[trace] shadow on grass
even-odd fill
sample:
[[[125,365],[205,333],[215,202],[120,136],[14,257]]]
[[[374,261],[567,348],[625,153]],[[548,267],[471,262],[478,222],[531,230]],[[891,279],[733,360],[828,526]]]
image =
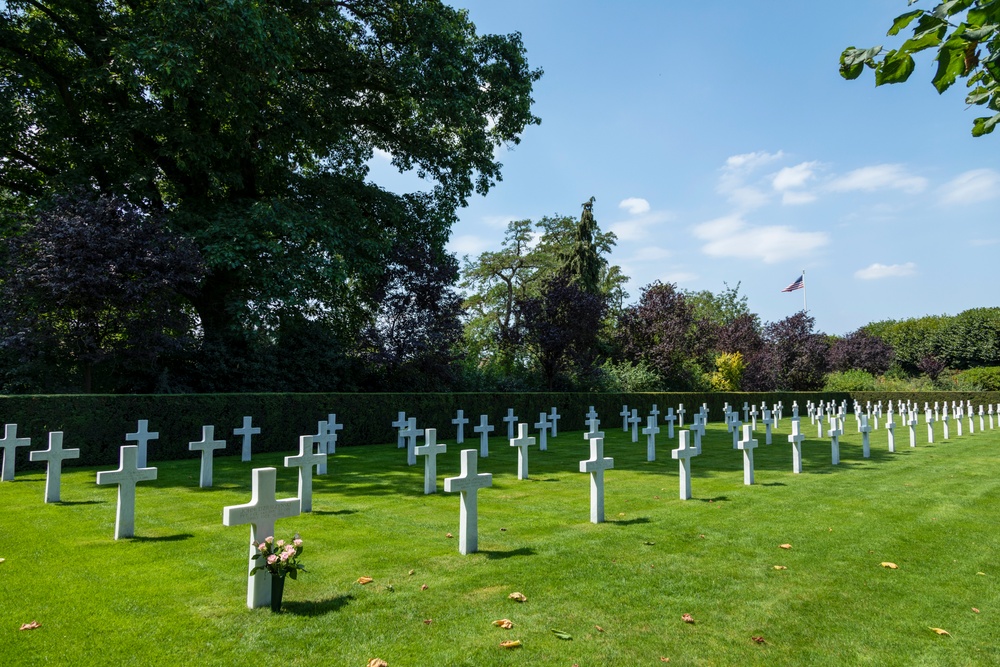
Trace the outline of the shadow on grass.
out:
[[[59,501],[58,504],[64,506],[87,505],[104,504],[108,501],[100,500],[88,500],[84,501]]]
[[[341,609],[354,599],[354,596],[347,594],[333,597],[317,601],[288,601],[283,603],[282,608],[285,613],[302,616],[311,617],[321,616]]]
[[[534,549],[526,547],[507,551],[485,550],[481,550],[478,552],[482,554],[489,560],[501,560],[513,557],[522,556],[531,556],[537,554]]]
[[[128,538],[134,542],[171,542],[182,541],[193,537],[193,534],[187,533],[153,537],[142,537],[144,536]]]
[[[648,517],[636,517],[638,518],[631,519],[611,520],[606,522],[612,524],[624,526],[642,524],[647,524],[651,522]]]
[[[347,509],[331,511],[317,510],[313,509],[311,513],[315,515],[348,515],[357,514],[358,510]]]
[[[717,496],[710,498],[696,498],[694,499],[703,502],[709,503],[720,502],[724,502],[729,501],[728,496]]]
[[[771,483],[766,483],[760,484],[760,486],[767,487],[782,487],[787,486],[787,484],[778,482],[773,482]]]

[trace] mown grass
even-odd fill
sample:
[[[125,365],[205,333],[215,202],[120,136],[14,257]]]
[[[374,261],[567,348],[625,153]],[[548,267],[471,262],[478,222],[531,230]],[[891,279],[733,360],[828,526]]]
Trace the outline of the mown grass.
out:
[[[678,500],[678,472],[663,431],[656,463],[645,462],[645,442],[635,443],[606,419],[606,455],[616,459],[606,478],[607,524],[589,524],[589,483],[577,463],[589,455],[580,431],[560,433],[546,452],[530,451],[530,480],[516,480],[516,451],[497,437],[479,471],[494,473],[494,486],[479,493],[480,553],[462,557],[457,550],[458,496],[422,494],[422,464],[411,468],[395,444],[341,449],[330,461],[330,475],[314,479],[314,513],[278,521],[278,537],[302,533],[307,573],[285,587],[285,614],[245,609],[245,527],[222,527],[222,507],[249,501],[251,467],[279,466],[279,498],[296,494],[296,478],[276,456],[216,458],[214,489],[198,489],[198,460],[159,463],[159,479],[139,486],[135,538],[114,542],[115,489],[95,486],[93,469],[69,469],[63,477],[62,504],[43,505],[44,471],[36,464],[0,489],[0,654],[6,664],[127,665],[171,664],[234,665],[263,656],[290,665],[364,665],[376,655],[393,667],[408,665],[653,665],[665,658],[678,665],[1000,665],[1000,536],[1000,429],[943,441],[940,423],[932,446],[921,423],[915,450],[909,447],[905,428],[897,427],[897,454],[888,454],[884,430],[872,435],[872,458],[864,461],[852,418],[841,444],[842,465],[831,467],[829,439],[805,441],[804,473],[792,474],[787,417],[771,445],[756,449],[756,486],[742,485],[742,460],[721,423],[710,424],[701,455],[693,460],[693,500]],[[458,473],[459,446],[449,441],[449,452],[438,460],[439,480]],[[491,622],[506,617],[515,623],[510,631],[494,627]],[[500,649],[505,639],[521,640],[521,649]],[[516,590],[529,598],[523,605],[507,598]],[[17,630],[32,619],[42,624],[36,631]],[[550,630],[565,630],[573,640],[560,640]]]

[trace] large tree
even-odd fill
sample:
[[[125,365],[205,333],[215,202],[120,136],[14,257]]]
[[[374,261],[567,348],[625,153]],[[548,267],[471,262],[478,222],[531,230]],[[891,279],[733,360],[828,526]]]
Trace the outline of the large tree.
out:
[[[207,339],[243,339],[249,330],[266,330],[291,311],[347,329],[357,329],[370,312],[392,249],[418,236],[442,248],[457,209],[473,192],[484,193],[501,177],[495,148],[518,140],[526,126],[539,121],[530,112],[532,86],[542,72],[529,68],[520,35],[478,35],[466,13],[434,0],[198,0],[9,0],[0,11],[0,187],[12,193],[15,206],[81,185],[126,198],[143,209],[166,214],[170,227],[194,240],[207,263],[207,275],[191,299]],[[428,182],[427,194],[393,195],[367,179],[368,164],[377,150],[401,170],[413,169]]]
[[[966,104],[986,106],[989,115],[974,118],[972,130],[973,137],[991,133],[1000,119],[1000,4],[994,0],[946,0],[929,9],[916,9],[897,16],[888,32],[888,36],[896,36],[909,27],[912,35],[897,48],[885,51],[881,45],[868,48],[847,47],[840,57],[840,74],[847,79],[857,79],[866,67],[874,69],[876,85],[892,84],[906,81],[915,69],[914,53],[929,49],[936,50],[937,69],[931,81],[940,94],[962,77],[971,90],[966,99]],[[908,0],[912,6],[917,0]]]

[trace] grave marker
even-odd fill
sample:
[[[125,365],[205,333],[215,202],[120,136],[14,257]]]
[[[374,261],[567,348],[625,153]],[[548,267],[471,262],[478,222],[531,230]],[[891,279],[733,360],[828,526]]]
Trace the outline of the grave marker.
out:
[[[539,414],[539,422],[535,423],[534,426],[539,432],[539,451],[547,451],[547,434],[551,425],[548,421],[547,417],[548,417],[547,413],[543,412]]]
[[[757,447],[757,441],[751,437],[750,425],[743,425],[743,438],[738,441],[738,449],[743,450],[744,460],[744,485],[752,485],[754,482],[754,472],[753,449]]]
[[[120,463],[119,468],[113,471],[98,471],[96,477],[96,484],[101,485],[113,484],[118,485],[118,493],[116,513],[115,540],[134,536],[136,486],[137,482],[156,480],[158,470],[154,467],[145,467],[141,468],[137,467],[138,447],[134,445],[120,447]]]
[[[690,458],[701,454],[700,448],[690,446],[690,432],[681,430],[679,438],[679,448],[671,451],[672,458],[679,461],[679,496],[681,500],[686,500],[692,498],[691,489],[691,471]]]
[[[446,453],[447,449],[446,444],[436,442],[436,429],[425,429],[424,444],[415,448],[415,454],[426,457],[425,461],[424,482],[424,494],[429,494],[436,493],[436,459],[438,455]]]
[[[0,481],[13,481],[15,474],[15,452],[17,447],[21,447],[30,446],[31,439],[26,437],[17,438],[17,424],[5,424],[5,436],[0,442],[0,449],[4,449],[2,473],[0,473]]]
[[[792,443],[793,451],[793,473],[802,473],[802,442],[805,438],[800,429],[800,420],[794,417],[791,422],[792,426],[792,434],[788,436],[789,443]]]
[[[927,427],[927,437],[928,443],[933,444],[934,442],[934,433],[933,426],[935,422],[932,412],[928,409],[925,413],[925,420]]]
[[[261,433],[261,428],[252,426],[252,416],[243,416],[242,427],[233,430],[233,436],[242,436],[242,440],[241,461],[246,462],[251,461],[252,445],[252,436],[257,435]],[[141,429],[145,421],[140,421]]]
[[[739,449],[738,445],[740,437],[740,431],[742,426],[742,422],[740,421],[737,413],[733,413],[733,418],[731,423],[732,427],[733,445],[733,449]]]
[[[684,423],[684,416],[685,412],[683,404],[681,403],[678,408],[676,413],[678,417],[678,427],[683,429]]]
[[[764,409],[762,421],[765,427],[765,445],[772,445],[772,425],[774,422],[771,411]]]
[[[312,436],[315,452],[325,454],[331,444],[331,441],[335,441],[336,437],[335,433],[329,429],[328,420],[321,420],[317,422],[317,433]],[[316,474],[326,474],[327,462],[326,460],[316,466]]]
[[[484,458],[488,457],[489,451],[489,434],[495,430],[495,426],[488,424],[488,415],[483,414],[481,417],[479,425],[474,427],[473,431],[480,434],[481,441],[480,444],[480,456]]]
[[[829,434],[831,438],[831,451],[832,465],[839,465],[840,460],[839,437],[844,434],[840,427],[839,420],[835,419]],[[861,417],[866,418],[862,413]]]
[[[210,425],[204,425],[202,432],[202,440],[197,442],[189,442],[189,451],[201,451],[200,478],[199,484],[201,488],[208,488],[212,486],[213,482],[213,456],[215,451],[224,449],[226,446],[226,440],[214,440],[214,426]]]
[[[300,511],[307,513],[312,512],[312,478],[314,466],[318,466],[325,462],[327,454],[316,450],[313,437],[309,435],[299,436],[300,447],[298,455],[283,458],[285,467],[298,467],[298,498],[300,502]]]
[[[623,432],[628,432],[628,422],[630,414],[629,409],[627,405],[623,405],[622,413],[619,413],[623,420],[622,424]]]
[[[510,440],[510,446],[518,448],[518,473],[517,477],[520,481],[528,479],[528,446],[536,444],[535,438],[527,436],[528,425],[524,423],[518,423],[518,438]]]
[[[31,462],[45,461],[47,465],[44,503],[56,503],[61,501],[61,479],[62,461],[69,459],[78,459],[80,455],[80,449],[63,449],[63,431],[49,432],[49,445],[47,450],[30,451],[29,458]]]
[[[673,439],[674,435],[674,423],[678,417],[674,413],[674,408],[668,408],[668,412],[666,417],[664,419],[668,426],[667,434],[669,439]]]
[[[551,425],[551,437],[556,438],[558,434],[558,428],[557,424],[559,419],[561,419],[561,415],[558,414],[556,407],[552,407],[549,416],[549,421]]]
[[[397,448],[402,448],[406,446],[403,431],[408,425],[408,423],[405,412],[399,411],[397,420],[392,422],[391,426],[397,429]]]
[[[647,420],[647,426],[643,428],[642,433],[647,436],[647,461],[650,462],[655,461],[656,456],[655,443],[655,437],[660,431],[657,422],[656,416],[650,414]]]
[[[590,447],[591,455],[589,460],[580,461],[579,468],[581,473],[590,473],[591,498],[590,503],[590,521],[594,524],[604,522],[604,471],[615,467],[613,458],[604,457],[604,443],[603,438],[595,438],[590,440]]]
[[[885,425],[887,431],[888,445],[888,451],[891,453],[895,453],[894,434],[895,425],[891,409],[887,414],[887,419]]]
[[[862,434],[863,458],[870,458],[870,434],[872,430],[872,426],[869,425],[868,418],[865,414],[862,417],[860,429]]]
[[[909,414],[909,419],[908,423],[909,427],[910,443],[911,448],[916,446],[916,428],[918,421],[917,417],[915,413],[911,411]]]
[[[444,489],[446,493],[460,492],[460,512],[459,551],[463,556],[478,551],[478,510],[477,495],[479,489],[492,486],[492,475],[488,473],[477,473],[477,464],[476,449],[461,450],[461,474],[457,477],[445,478],[444,483]]]
[[[452,424],[457,426],[457,435],[456,440],[457,444],[464,444],[464,426],[469,423],[468,419],[464,417],[464,410],[457,410],[457,417],[451,420]]]
[[[142,419],[138,421],[137,432],[126,434],[125,439],[128,442],[136,442],[139,449],[137,466],[141,468],[147,467],[147,445],[150,440],[155,440],[159,438],[159,432],[148,432],[148,420]]]
[[[600,420],[595,417],[588,420],[587,424],[589,430],[584,433],[584,439],[589,441],[595,438],[599,438],[603,439],[605,436],[604,432],[597,431],[600,424]]]
[[[406,429],[402,432],[407,444],[407,465],[412,466],[416,465],[416,453],[415,455],[416,440],[420,432],[416,425],[416,418],[408,418]]]
[[[513,408],[509,408],[506,416],[501,420],[507,423],[508,438],[513,438],[513,432],[514,424],[518,422],[518,417],[514,413]]]
[[[631,435],[633,443],[638,442],[638,425],[641,421],[641,419],[638,415],[637,409],[631,409],[631,415],[628,421],[631,427]]]

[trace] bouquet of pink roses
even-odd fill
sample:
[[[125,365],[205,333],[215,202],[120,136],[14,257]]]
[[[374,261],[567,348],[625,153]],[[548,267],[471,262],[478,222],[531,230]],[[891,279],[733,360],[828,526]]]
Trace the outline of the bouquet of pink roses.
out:
[[[306,571],[304,567],[297,561],[303,550],[303,541],[297,533],[291,542],[287,543],[283,540],[275,540],[272,535],[259,542],[252,542],[255,549],[253,560],[257,563],[251,571],[251,575],[259,570],[267,570],[272,576],[283,577],[287,575],[296,580],[298,571]]]

